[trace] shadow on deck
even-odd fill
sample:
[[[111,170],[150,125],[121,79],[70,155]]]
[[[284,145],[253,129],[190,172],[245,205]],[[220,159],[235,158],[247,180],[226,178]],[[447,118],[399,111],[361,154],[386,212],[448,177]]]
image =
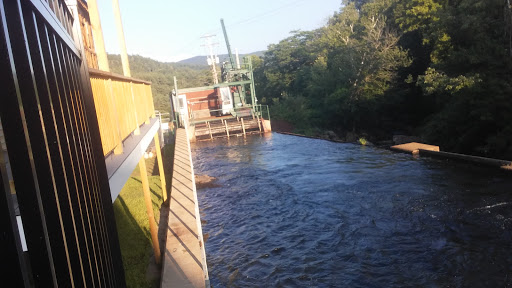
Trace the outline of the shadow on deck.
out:
[[[204,247],[197,200],[193,169],[190,154],[190,148],[185,129],[178,129],[176,136],[175,154],[172,184],[169,207],[170,207],[167,231],[166,247],[163,260],[161,287],[209,287],[209,282],[204,251]]]

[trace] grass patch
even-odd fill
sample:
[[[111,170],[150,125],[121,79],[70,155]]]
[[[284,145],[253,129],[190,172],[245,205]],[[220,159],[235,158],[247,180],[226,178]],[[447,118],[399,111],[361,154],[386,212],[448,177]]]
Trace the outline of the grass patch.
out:
[[[127,287],[160,287],[158,279],[151,281],[146,278],[147,269],[153,255],[153,250],[149,226],[149,222],[146,210],[140,175],[140,171],[137,165],[115,201],[113,205],[124,268]],[[146,164],[154,215],[155,217],[154,221],[158,224],[160,219],[160,208],[163,201],[161,184],[156,158],[151,159],[146,159]],[[162,153],[164,170],[168,191],[171,186],[174,157],[174,143],[163,146]]]
[[[125,272],[127,287],[158,287],[158,283],[152,283],[146,279],[146,270],[153,252],[149,225],[138,165],[131,176],[125,184],[114,204],[114,209],[121,251]],[[163,201],[162,195],[160,176],[148,176],[155,219],[151,219],[158,224],[160,215],[160,207]],[[146,160],[146,165],[151,168],[153,161]]]

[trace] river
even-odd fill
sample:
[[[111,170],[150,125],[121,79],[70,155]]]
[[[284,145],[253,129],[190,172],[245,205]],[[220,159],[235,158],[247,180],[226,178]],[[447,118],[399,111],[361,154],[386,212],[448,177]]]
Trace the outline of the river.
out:
[[[212,287],[503,287],[512,285],[512,174],[462,163],[401,154],[383,149],[311,139],[273,133],[265,136],[253,136],[194,143],[192,149],[195,173],[216,177],[218,186],[198,190],[199,205],[203,224],[203,232],[207,238],[205,245]]]

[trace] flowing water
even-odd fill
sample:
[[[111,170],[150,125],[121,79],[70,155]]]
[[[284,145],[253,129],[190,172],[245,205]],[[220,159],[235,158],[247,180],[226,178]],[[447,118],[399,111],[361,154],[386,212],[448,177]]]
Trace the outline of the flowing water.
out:
[[[451,161],[419,158],[382,149],[303,138],[273,133],[263,137],[234,138],[194,144],[192,148],[196,174],[205,174],[217,178],[218,187],[199,189],[198,194],[204,233],[208,237],[205,245],[212,287],[507,287],[512,285],[512,174]]]

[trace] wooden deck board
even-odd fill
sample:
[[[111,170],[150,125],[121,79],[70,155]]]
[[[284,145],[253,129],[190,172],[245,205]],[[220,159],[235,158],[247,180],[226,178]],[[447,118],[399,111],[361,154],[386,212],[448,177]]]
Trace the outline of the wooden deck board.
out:
[[[435,151],[440,151],[438,146],[431,145],[414,142],[410,142],[412,143],[408,143],[399,145],[392,146],[391,149],[399,151],[404,152],[415,154],[418,154],[420,149],[422,150]]]
[[[193,167],[190,156],[190,148],[187,138],[185,129],[177,129],[173,177],[170,198],[170,207],[165,255],[163,255],[163,261],[161,287],[209,287],[208,278],[205,266],[202,232],[198,224],[200,221],[197,206],[197,195],[195,192],[195,183],[193,173]]]

